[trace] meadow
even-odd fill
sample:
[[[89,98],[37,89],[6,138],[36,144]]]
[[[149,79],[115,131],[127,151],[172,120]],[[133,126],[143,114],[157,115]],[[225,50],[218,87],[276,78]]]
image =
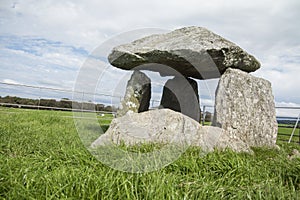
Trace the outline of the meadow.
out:
[[[51,111],[0,108],[0,199],[291,199],[300,199],[300,159],[288,160],[288,156],[294,148],[300,150],[300,145],[295,143],[277,142],[281,149],[253,148],[254,154],[236,153],[229,150],[209,153],[204,156],[199,156],[199,148],[189,148],[178,160],[164,168],[154,172],[136,174],[117,171],[106,166],[92,156],[83,145],[77,133],[71,112]],[[106,115],[104,119],[98,118],[104,129],[108,128],[112,116]]]

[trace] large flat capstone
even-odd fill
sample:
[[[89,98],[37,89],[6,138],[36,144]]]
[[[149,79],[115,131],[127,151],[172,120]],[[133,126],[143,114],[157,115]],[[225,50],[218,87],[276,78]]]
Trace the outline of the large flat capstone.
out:
[[[264,79],[255,77],[238,69],[227,69],[220,79],[219,82],[216,93],[215,110],[213,125],[222,128],[227,132],[228,136],[232,139],[238,138],[250,146],[275,146],[277,135],[278,124],[277,126],[274,98],[272,92],[271,83]]]
[[[235,44],[210,31],[205,28],[199,27],[186,27],[164,34],[159,34],[153,35],[136,40],[131,43],[118,46],[113,49],[108,58],[109,62],[114,66],[121,69],[130,70],[142,65],[144,69],[159,72],[162,76],[177,75],[173,73],[175,70],[185,77],[192,77],[198,79],[203,79],[218,78],[225,72],[227,68],[236,68],[248,72],[253,72],[260,68],[260,63],[251,55]],[[168,68],[163,68],[162,65],[167,66],[173,70],[165,70]]]

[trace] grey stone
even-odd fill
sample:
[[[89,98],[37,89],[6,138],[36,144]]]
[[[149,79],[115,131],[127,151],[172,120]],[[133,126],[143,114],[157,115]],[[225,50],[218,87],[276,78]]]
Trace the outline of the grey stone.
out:
[[[124,98],[121,103],[120,107],[117,111],[117,117],[120,117],[124,115],[129,112],[134,112],[136,113],[146,111],[149,109],[150,100],[151,96],[151,82],[150,78],[143,73],[139,71],[135,70],[127,84],[126,91]]]
[[[235,44],[208,30],[201,27],[186,27],[164,34],[159,34],[153,35],[136,40],[131,43],[118,46],[114,48],[108,57],[110,63],[114,66],[122,69],[129,70],[145,64],[144,68],[150,70],[160,72],[161,76],[176,75],[175,70],[184,76],[202,79],[219,78],[221,74],[223,74],[228,67],[237,68],[247,72],[253,72],[260,68],[260,63],[252,56]],[[162,67],[160,64],[168,66],[174,70],[172,71]]]
[[[300,159],[300,153],[297,149],[293,149],[291,153],[291,154],[288,155],[288,159],[293,160],[294,159],[298,159],[296,158]]]
[[[247,145],[237,139],[235,144],[227,145],[222,141],[229,141],[228,137],[221,128],[209,126],[203,126],[194,120],[180,113],[167,109],[161,109],[159,110],[152,110],[141,113],[131,113],[119,118],[115,118],[111,123],[110,127],[105,134],[102,135],[92,143],[91,147],[96,148],[100,146],[110,145],[114,144],[118,145],[123,143],[127,145],[132,145],[144,143],[167,144],[171,143],[181,145],[188,145],[201,147],[205,151],[213,151],[215,148],[222,149],[235,147],[234,151],[243,151],[248,152],[252,150],[245,148]]]
[[[226,131],[222,129],[223,130],[223,134],[220,137],[218,141],[215,145],[216,148],[222,150],[226,149],[227,148],[232,150],[236,152],[245,152],[253,154],[253,152],[248,144],[243,141],[239,138],[232,138]]]
[[[169,79],[165,84],[163,91],[160,107],[167,108],[168,108],[175,111],[180,112],[194,119],[198,122],[200,121],[200,108],[199,103],[198,86],[196,81],[192,79],[183,77],[174,77],[173,79]]]
[[[261,78],[256,77],[237,69],[233,69],[229,68],[221,77],[216,91],[215,110],[213,122],[213,125],[223,128],[230,139],[239,139],[250,146],[264,146],[275,147],[277,135],[277,125],[274,99],[270,82]]]

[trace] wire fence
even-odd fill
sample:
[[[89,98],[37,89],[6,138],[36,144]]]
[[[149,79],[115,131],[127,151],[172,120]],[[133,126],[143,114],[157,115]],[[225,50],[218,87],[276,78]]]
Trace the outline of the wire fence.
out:
[[[22,84],[0,82],[1,89],[0,94],[3,95],[18,96],[18,94],[24,94],[27,98],[31,98],[37,101],[37,105],[29,105],[21,102],[17,103],[0,102],[1,107],[2,106],[20,108],[39,109],[56,110],[64,111],[85,112],[94,112],[98,114],[111,114],[115,117],[116,110],[123,98],[123,96],[118,96],[106,93],[91,93],[83,91],[76,91],[68,89],[55,88]],[[300,107],[277,106],[276,109],[279,130],[278,133],[278,140],[288,142],[295,142],[300,144],[300,127],[299,123],[300,111]],[[46,99],[59,99],[74,105],[74,101],[72,98],[74,94],[81,97],[77,102],[76,100],[77,105],[68,107],[52,106],[47,106],[40,104]],[[214,105],[200,105],[201,109],[201,121],[202,125],[205,125],[213,120],[213,113]],[[116,109],[109,111],[105,110],[99,110],[95,109],[96,104],[110,105]],[[150,104],[150,109],[156,109],[160,104],[160,100],[151,99]]]
[[[290,143],[298,143],[300,146],[300,126],[299,122],[300,116],[300,108],[298,107],[281,107],[278,109],[295,110],[298,112],[298,116],[296,117],[277,117],[278,125],[278,138],[277,140]]]

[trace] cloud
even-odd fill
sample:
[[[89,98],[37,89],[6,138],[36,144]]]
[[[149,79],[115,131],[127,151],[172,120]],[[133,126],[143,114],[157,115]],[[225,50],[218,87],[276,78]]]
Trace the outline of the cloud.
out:
[[[20,84],[20,83],[14,80],[8,79],[3,79],[2,82],[6,84]]]
[[[0,36],[0,43],[2,47],[0,50],[0,58],[1,62],[0,71],[0,79],[7,79],[14,80],[20,83],[27,84],[50,87],[68,88],[72,88],[74,83],[78,69],[86,58],[87,52],[81,49],[59,42],[34,37],[22,36],[24,37],[12,35],[10,36]]]
[[[276,102],[276,107],[279,107],[276,110],[276,115],[280,117],[298,117],[300,114],[300,104],[298,104],[290,102]],[[291,109],[293,108],[298,108],[296,109]]]
[[[79,70],[91,52],[101,44],[117,34],[139,28],[154,27],[173,30],[180,27],[193,25],[206,27],[236,43],[259,59],[262,64],[262,68],[253,74],[267,79],[272,83],[275,97],[277,102],[291,102],[300,104],[299,81],[300,67],[300,31],[298,19],[300,18],[300,0],[264,0],[242,1],[238,0],[226,1],[218,0],[204,1],[194,0],[178,1],[164,0],[143,1],[137,0],[125,1],[121,0],[101,1],[97,0],[85,1],[74,0],[58,1],[47,0],[43,1],[31,0],[26,1],[8,0],[0,3],[0,80],[12,80],[21,83],[53,87],[72,89]],[[98,84],[99,90],[111,93],[118,84],[124,86],[120,93],[124,92],[125,78],[129,76],[124,72],[110,67]],[[214,97],[214,92],[217,80],[208,80],[208,87],[202,82],[198,80],[202,102],[209,104]],[[159,88],[153,97],[159,98]]]
[[[1,3],[2,13],[1,18],[4,25],[1,32],[11,34],[40,36],[49,39],[83,47],[90,50],[95,47],[109,36],[137,28],[154,27],[160,27],[168,29],[172,29],[183,26],[192,25],[206,26],[217,32],[222,33],[227,37],[238,42],[246,40],[250,41],[254,39],[259,39],[261,43],[263,37],[266,42],[274,37],[273,41],[282,36],[282,32],[294,30],[293,34],[300,33],[292,23],[297,23],[299,0],[276,1],[272,0],[259,1],[259,0],[245,2],[237,0],[229,1],[214,0],[210,1],[189,0],[185,1],[162,1],[158,0],[148,1],[132,0],[127,2],[120,0],[104,1],[92,0],[87,2],[83,1],[40,1],[32,0],[30,1],[8,1]]]
[[[263,65],[261,69],[254,73],[257,76],[262,77],[268,80],[272,83],[273,91],[277,102],[285,101],[286,102],[291,102],[300,103],[300,95],[298,86],[300,85],[300,81],[298,77],[299,77],[300,71],[299,64],[300,66],[300,61],[298,52],[300,52],[300,45],[295,47],[284,49],[277,49],[272,52],[272,54],[264,56],[264,61]]]

